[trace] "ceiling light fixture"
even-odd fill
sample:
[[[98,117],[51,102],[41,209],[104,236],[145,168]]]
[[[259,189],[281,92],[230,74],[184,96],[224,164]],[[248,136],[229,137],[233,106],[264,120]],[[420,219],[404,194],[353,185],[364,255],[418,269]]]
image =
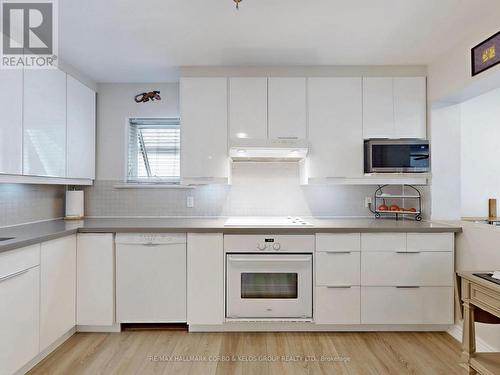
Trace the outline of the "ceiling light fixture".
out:
[[[244,0],[232,0],[234,1],[236,5],[236,9],[239,10],[239,3],[240,3]]]

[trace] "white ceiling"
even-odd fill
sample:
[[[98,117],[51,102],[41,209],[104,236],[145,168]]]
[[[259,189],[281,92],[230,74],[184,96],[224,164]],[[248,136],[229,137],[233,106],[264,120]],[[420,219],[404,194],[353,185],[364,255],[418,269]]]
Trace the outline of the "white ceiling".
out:
[[[60,0],[60,57],[98,82],[155,82],[177,80],[177,67],[187,65],[392,65],[426,64],[458,42],[482,23],[496,24],[500,10],[500,0],[244,0],[236,12],[232,0]]]

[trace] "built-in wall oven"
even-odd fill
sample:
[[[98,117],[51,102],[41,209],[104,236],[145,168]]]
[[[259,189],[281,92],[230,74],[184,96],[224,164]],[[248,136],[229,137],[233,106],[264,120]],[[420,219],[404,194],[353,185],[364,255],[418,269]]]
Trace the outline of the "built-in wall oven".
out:
[[[313,262],[312,255],[314,247],[314,237],[310,235],[224,235],[224,242],[226,261],[226,317],[232,319],[256,319],[283,318],[312,319]]]

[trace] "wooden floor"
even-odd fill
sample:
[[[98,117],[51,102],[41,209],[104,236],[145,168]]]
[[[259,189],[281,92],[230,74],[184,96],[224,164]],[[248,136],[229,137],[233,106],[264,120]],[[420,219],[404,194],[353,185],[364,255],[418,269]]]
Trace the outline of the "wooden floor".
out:
[[[107,334],[77,333],[30,372],[29,375],[40,374],[87,374],[91,375],[104,374],[254,374],[258,375],[303,374],[434,374],[466,374],[459,364],[460,344],[446,333],[191,333],[175,331],[139,331]]]

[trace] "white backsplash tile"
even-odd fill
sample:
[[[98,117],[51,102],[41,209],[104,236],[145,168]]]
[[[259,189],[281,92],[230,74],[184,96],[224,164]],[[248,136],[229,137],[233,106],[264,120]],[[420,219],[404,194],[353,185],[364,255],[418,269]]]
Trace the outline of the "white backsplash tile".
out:
[[[233,165],[232,185],[211,185],[201,186],[194,189],[116,189],[115,186],[123,181],[98,180],[92,187],[85,188],[85,215],[90,216],[250,216],[281,216],[285,215],[302,216],[372,216],[364,206],[365,196],[373,196],[377,186],[367,185],[314,185],[300,186],[299,181],[299,173],[297,163],[238,163]],[[430,196],[428,187],[419,187],[424,197],[424,217],[428,217],[430,204],[426,198]],[[186,208],[186,199],[189,195],[194,197],[194,208]]]

